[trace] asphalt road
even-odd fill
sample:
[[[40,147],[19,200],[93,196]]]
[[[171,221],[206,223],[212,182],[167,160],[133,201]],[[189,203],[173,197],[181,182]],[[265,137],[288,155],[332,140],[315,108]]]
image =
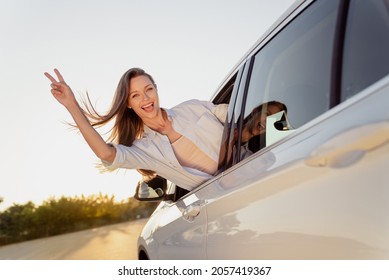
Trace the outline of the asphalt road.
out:
[[[3,260],[137,260],[137,252],[136,247],[137,239],[147,219],[143,219],[136,221],[118,224],[72,233],[46,238],[39,239],[0,247],[0,259]]]

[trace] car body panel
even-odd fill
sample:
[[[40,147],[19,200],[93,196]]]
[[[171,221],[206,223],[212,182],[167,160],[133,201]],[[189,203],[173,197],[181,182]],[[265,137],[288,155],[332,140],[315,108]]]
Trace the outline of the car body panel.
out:
[[[176,203],[161,203],[151,217],[149,221],[146,225],[141,235],[146,237],[138,241],[138,247],[143,248],[148,248],[147,253],[148,257],[154,259],[206,259],[205,248],[206,220],[206,213],[204,203],[198,200],[196,194],[192,194],[181,200]],[[194,218],[188,215],[186,211],[190,210],[193,206],[200,207],[200,211]]]
[[[208,220],[207,245],[207,258],[212,259],[256,259],[260,258],[275,259],[389,259],[389,220],[384,213],[389,213],[389,191],[388,187],[389,175],[384,174],[389,164],[389,118],[386,106],[389,102],[389,78],[380,84],[386,84],[384,88],[366,90],[366,96],[361,95],[349,101],[346,108],[335,108],[315,122],[302,127],[282,143],[275,144],[253,158],[239,164],[218,181],[218,189],[229,190],[215,194],[216,199],[210,199],[207,205]],[[371,127],[382,133],[384,141],[355,160],[345,160],[344,164],[332,166],[309,166],[306,161],[314,154],[317,147],[335,137],[351,131],[355,134],[363,127]],[[345,146],[349,143],[338,143]]]

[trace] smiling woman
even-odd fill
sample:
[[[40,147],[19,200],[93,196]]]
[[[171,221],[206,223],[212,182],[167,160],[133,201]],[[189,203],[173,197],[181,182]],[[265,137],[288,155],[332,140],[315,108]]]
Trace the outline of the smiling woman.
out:
[[[51,91],[54,97],[68,110],[81,133],[92,150],[101,160],[104,167],[108,170],[119,168],[138,169],[142,175],[149,176],[159,175],[179,185],[183,188],[190,190],[211,178],[216,171],[224,122],[226,117],[228,104],[215,105],[208,101],[191,100],[183,103],[169,110],[160,108],[157,87],[152,76],[139,68],[131,68],[120,79],[111,108],[106,115],[101,115],[96,112],[89,98],[84,103],[84,108],[80,107],[71,89],[66,83],[60,72],[55,68],[56,79],[48,73],[44,73],[51,82]],[[106,143],[94,127],[103,125],[113,119],[115,120],[111,135],[109,139],[113,143]],[[191,157],[188,161],[188,147],[191,151]],[[212,133],[208,132],[211,126]]]

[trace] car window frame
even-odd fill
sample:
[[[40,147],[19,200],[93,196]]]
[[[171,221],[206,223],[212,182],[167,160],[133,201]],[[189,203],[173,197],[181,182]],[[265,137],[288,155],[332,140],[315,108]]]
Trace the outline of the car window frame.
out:
[[[338,12],[335,21],[334,40],[331,55],[332,60],[331,64],[329,102],[329,109],[306,123],[308,124],[341,103],[341,90],[342,70],[344,39],[347,23],[347,15],[351,0],[345,0],[339,2]],[[243,127],[243,122],[246,102],[250,80],[254,63],[254,57],[283,30],[308,8],[317,1],[324,1],[322,0],[314,0],[305,2],[290,15],[284,19],[284,21],[267,36],[248,56],[247,61],[251,61],[250,71],[245,83],[247,84],[240,84],[240,87],[245,87],[243,99],[244,101],[241,108],[239,117],[241,121],[238,126],[239,136],[239,141]],[[229,165],[227,169],[232,167],[242,161],[247,160],[238,158],[230,167]],[[266,150],[267,146],[263,149]],[[238,148],[238,153],[240,152]]]

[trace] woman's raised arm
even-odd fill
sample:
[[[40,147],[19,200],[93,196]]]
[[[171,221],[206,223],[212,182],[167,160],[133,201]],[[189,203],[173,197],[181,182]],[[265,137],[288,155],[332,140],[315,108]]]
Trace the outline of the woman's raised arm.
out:
[[[47,78],[52,82],[51,87],[51,92],[56,99],[60,103],[68,110],[80,131],[86,141],[97,157],[104,161],[111,163],[113,162],[116,154],[116,148],[112,146],[107,144],[98,132],[92,126],[80,107],[70,87],[66,83],[60,72],[56,69],[53,69],[58,79],[58,81],[47,72],[44,73]]]

